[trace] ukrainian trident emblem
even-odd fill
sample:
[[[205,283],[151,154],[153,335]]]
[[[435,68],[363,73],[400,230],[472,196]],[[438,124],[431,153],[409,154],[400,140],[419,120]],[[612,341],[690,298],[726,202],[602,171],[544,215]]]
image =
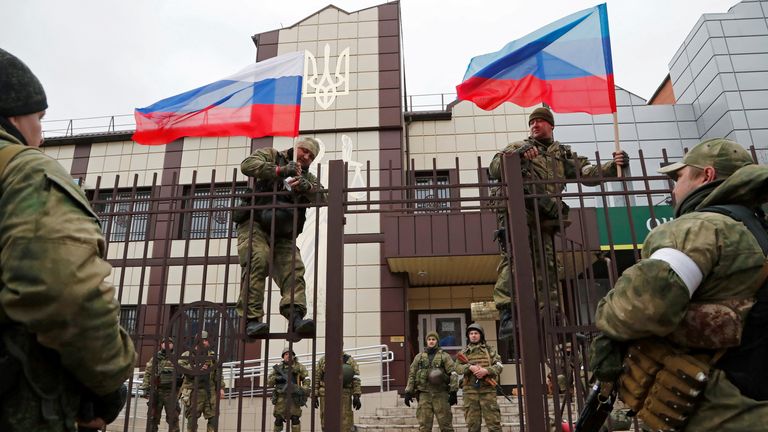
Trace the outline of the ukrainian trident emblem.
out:
[[[326,43],[324,49],[322,74],[319,73],[317,61],[316,57],[309,51],[305,51],[305,59],[303,87],[303,97],[313,97],[322,109],[328,109],[339,95],[349,95],[349,47],[345,48],[340,54],[335,65],[335,72],[331,75],[330,58],[330,46]]]

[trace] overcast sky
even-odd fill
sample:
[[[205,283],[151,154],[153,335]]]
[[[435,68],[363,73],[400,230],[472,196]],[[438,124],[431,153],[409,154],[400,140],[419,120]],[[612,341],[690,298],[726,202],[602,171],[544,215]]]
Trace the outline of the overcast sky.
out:
[[[256,0],[68,0],[0,0],[3,22],[0,26],[0,46],[16,55],[28,64],[41,80],[48,94],[49,106],[47,120],[127,114],[161,99],[222,78],[244,67],[255,59],[255,48],[251,38],[253,34],[290,26],[327,5],[328,0],[296,0],[278,1]],[[454,92],[472,56],[498,50],[507,43],[571,13],[596,5],[596,0],[481,1],[457,0],[402,0],[402,13],[406,78],[408,94]],[[738,0],[608,0],[608,10],[616,84],[644,98],[649,98],[668,72],[668,63],[702,13],[725,13]],[[367,0],[336,0],[333,4],[349,12],[381,3]]]

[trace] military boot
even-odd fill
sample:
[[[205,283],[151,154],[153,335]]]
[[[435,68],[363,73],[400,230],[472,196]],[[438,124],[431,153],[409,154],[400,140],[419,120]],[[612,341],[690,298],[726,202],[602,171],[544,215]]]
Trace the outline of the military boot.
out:
[[[509,305],[499,308],[500,319],[499,330],[498,336],[499,340],[504,340],[510,338],[514,333],[514,323],[511,310]]]
[[[269,329],[267,324],[262,322],[258,319],[252,319],[248,321],[246,327],[246,336],[253,338],[263,335],[267,334]]]
[[[301,313],[294,311],[290,320],[293,324],[294,331],[301,335],[313,335],[315,332],[315,324],[313,320],[309,319],[305,319]]]

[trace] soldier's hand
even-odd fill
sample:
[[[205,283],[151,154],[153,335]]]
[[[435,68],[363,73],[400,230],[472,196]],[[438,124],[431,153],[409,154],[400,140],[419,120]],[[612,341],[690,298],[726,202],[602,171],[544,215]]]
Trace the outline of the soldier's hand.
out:
[[[413,399],[413,397],[411,393],[410,392],[406,392],[404,396],[404,402],[407,407],[411,407],[411,403]]]
[[[282,384],[286,383],[286,380],[284,376],[278,375],[275,379],[275,383],[278,384]]]
[[[360,395],[353,395],[353,398],[352,405],[355,410],[360,410],[362,405],[361,406]]]
[[[457,392],[455,391],[453,391],[449,393],[449,396],[448,401],[450,406],[452,406],[456,405],[458,401],[457,396]]]
[[[533,146],[522,154],[522,158],[527,160],[531,160],[535,158],[539,155],[539,151],[537,147]]]
[[[629,164],[629,157],[627,153],[624,151],[620,151],[622,152],[613,152],[613,159],[616,165],[623,167],[627,167]]]
[[[279,177],[293,177],[301,175],[302,170],[301,165],[293,161],[291,161],[286,164],[276,167],[276,175]]]
[[[484,368],[480,367],[479,368],[478,367],[474,373],[474,376],[479,379],[483,379],[484,377],[488,375],[488,370]]]
[[[220,389],[220,399],[224,399],[225,397],[225,391],[222,387],[222,389]]]
[[[599,381],[606,382],[612,382],[616,380],[624,370],[623,362],[624,356],[624,348],[622,344],[611,339],[606,336],[601,334],[593,340],[590,351],[591,367],[594,375]]]
[[[292,191],[303,193],[312,190],[312,183],[307,179],[303,177],[297,177],[290,181],[289,184]]]
[[[312,404],[315,409],[318,409],[320,405],[318,396],[312,399]]]

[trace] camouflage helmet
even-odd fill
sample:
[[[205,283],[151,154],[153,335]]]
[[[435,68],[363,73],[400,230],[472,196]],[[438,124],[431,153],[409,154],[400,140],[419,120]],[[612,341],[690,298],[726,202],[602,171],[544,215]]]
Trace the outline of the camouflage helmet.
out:
[[[466,330],[466,336],[468,340],[469,338],[469,334],[471,330],[474,330],[479,332],[481,336],[481,340],[480,340],[483,344],[485,341],[485,333],[483,328],[480,324],[476,323],[473,323],[468,326]]]
[[[446,376],[441,369],[436,368],[429,370],[427,377],[428,382],[433,385],[440,385],[446,383]]]
[[[353,367],[347,363],[343,363],[342,366],[342,371],[343,387],[347,387],[351,384],[353,380],[355,375]]]
[[[169,336],[165,337],[161,340],[161,343],[169,343],[173,344],[174,342],[174,341],[173,337]]]
[[[688,151],[681,161],[663,167],[658,170],[659,173],[668,175],[672,177],[677,177],[674,173],[686,166],[692,166],[701,169],[710,166],[714,168],[718,177],[728,177],[736,171],[744,166],[754,164],[752,157],[741,145],[733,141],[722,138],[716,138],[703,141]]]
[[[438,333],[434,331],[431,331],[426,334],[424,341],[426,343],[429,338],[432,337],[436,339],[437,340],[437,344],[436,346],[440,347],[440,342],[439,344],[440,339]]]
[[[281,355],[281,359],[287,353],[291,353],[291,356],[294,357],[296,356],[295,352],[291,349],[287,347],[282,351]]]
[[[554,127],[555,126],[555,122],[553,114],[549,108],[543,107],[538,107],[530,114],[529,119],[528,125],[530,126],[531,122],[536,119],[541,119],[549,123]]]
[[[200,339],[204,340],[209,338],[209,335],[207,331],[203,330],[200,334]]]

